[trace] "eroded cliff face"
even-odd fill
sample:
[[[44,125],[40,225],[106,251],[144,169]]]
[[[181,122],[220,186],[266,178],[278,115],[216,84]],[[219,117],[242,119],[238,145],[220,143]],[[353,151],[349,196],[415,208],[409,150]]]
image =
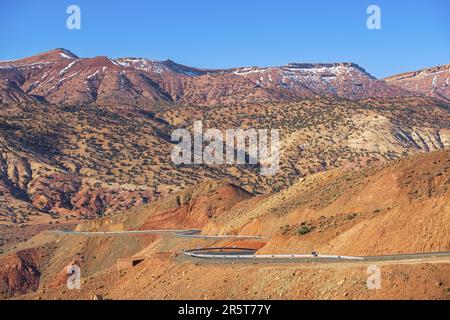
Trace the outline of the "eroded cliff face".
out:
[[[28,249],[4,256],[0,256],[0,297],[4,298],[27,293],[32,292],[38,289],[41,274],[39,270],[40,265],[45,259],[44,251],[37,249]]]
[[[25,190],[32,177],[32,172],[30,163],[25,159],[21,157],[0,145],[1,150],[0,155],[0,177],[4,185],[12,190],[22,191]]]
[[[75,174],[68,173],[35,159],[28,159],[32,154],[25,157],[3,145],[0,155],[0,195],[7,201],[0,201],[1,214],[11,221],[26,222],[28,214],[36,215],[44,213],[57,216],[92,218],[117,211],[122,211],[138,205],[148,203],[152,197],[151,192],[124,190],[120,188],[102,188],[95,183],[91,184],[86,182],[83,178]],[[25,209],[24,213],[20,209]]]
[[[432,151],[442,149],[450,148],[450,129],[435,130],[430,128],[417,128],[410,128],[406,129],[400,128],[395,128],[392,133],[393,137],[397,140],[403,145],[407,147],[411,147],[418,150],[427,151]]]
[[[446,102],[450,102],[450,88],[449,84],[450,78],[450,64],[438,66],[400,74],[391,76],[383,80],[387,83],[412,92],[416,92],[431,96]]]

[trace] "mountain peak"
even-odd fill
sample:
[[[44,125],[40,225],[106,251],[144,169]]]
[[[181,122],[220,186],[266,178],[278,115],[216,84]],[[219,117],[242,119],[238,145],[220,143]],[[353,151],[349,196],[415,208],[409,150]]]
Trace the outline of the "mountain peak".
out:
[[[319,67],[326,68],[338,68],[336,67],[352,68],[356,69],[366,74],[366,76],[370,74],[363,68],[357,64],[352,62],[336,62],[334,63],[289,63],[286,67],[304,69],[321,68]]]
[[[62,48],[56,48],[45,53],[43,54],[54,55],[58,55],[63,58],[68,59],[78,59],[79,57],[69,50]]]

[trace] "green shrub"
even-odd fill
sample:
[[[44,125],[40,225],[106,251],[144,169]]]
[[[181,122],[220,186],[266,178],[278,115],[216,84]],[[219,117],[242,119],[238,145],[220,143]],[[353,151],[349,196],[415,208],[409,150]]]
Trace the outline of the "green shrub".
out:
[[[303,225],[299,227],[297,231],[297,235],[304,235],[310,232],[311,231],[311,227],[310,227],[306,225]]]

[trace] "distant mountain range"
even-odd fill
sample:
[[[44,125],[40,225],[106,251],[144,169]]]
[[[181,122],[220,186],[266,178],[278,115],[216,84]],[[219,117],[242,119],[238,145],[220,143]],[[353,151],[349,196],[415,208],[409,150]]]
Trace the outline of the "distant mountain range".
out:
[[[325,64],[293,63],[277,67],[246,67],[227,69],[200,69],[178,64],[170,60],[158,61],[142,58],[123,58],[113,59],[103,56],[91,58],[80,58],[68,50],[56,49],[30,57],[18,60],[0,62],[0,102],[9,103],[28,101],[39,101],[72,105],[85,104],[105,104],[148,105],[157,103],[187,105],[232,105],[246,103],[293,101],[318,95],[356,100],[371,98],[390,98],[425,94],[445,101],[449,101],[450,93],[448,83],[450,65],[443,66],[389,77],[383,80],[376,79],[359,66],[352,63],[329,63]]]

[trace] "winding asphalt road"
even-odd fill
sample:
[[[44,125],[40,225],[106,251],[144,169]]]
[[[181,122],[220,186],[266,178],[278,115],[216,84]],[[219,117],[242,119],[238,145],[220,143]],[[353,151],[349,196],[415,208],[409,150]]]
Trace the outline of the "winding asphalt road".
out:
[[[373,256],[351,256],[312,254],[255,254],[256,250],[233,248],[227,248],[227,249],[236,251],[229,253],[224,253],[221,248],[205,248],[203,249],[197,249],[187,250],[182,252],[185,256],[202,259],[229,260],[235,261],[268,262],[287,262],[310,261],[325,261],[329,260],[340,261],[346,261],[350,260],[355,261],[365,261],[370,262],[391,261],[437,258],[449,258],[450,263],[450,251],[406,254],[397,254]],[[238,251],[242,249],[242,253]]]
[[[326,255],[317,254],[319,255],[305,254],[256,254],[252,253],[240,254],[235,253],[229,254],[217,252],[218,253],[198,253],[198,250],[191,250],[187,251],[184,251],[183,254],[194,258],[211,259],[241,260],[259,260],[296,260],[313,259],[324,260],[328,259],[339,260],[341,259],[346,260],[364,260],[364,257],[350,256]]]
[[[346,261],[350,260],[357,261],[392,261],[434,258],[439,257],[450,258],[450,251],[406,254],[397,254],[373,256],[351,256],[312,254],[255,254],[256,250],[244,248],[226,247],[224,248],[200,248],[187,250],[183,250],[182,254],[187,257],[202,259],[224,260],[262,262],[281,262],[308,261],[312,260],[317,261]],[[213,239],[219,240],[224,239],[268,239],[268,237],[239,235],[201,235],[201,230],[193,229],[187,230],[169,229],[163,230],[140,230],[95,232],[79,231],[53,230],[49,232],[59,235],[66,235],[96,237],[101,236],[116,236],[147,235],[158,234],[184,238]],[[222,250],[231,250],[231,252],[225,252]]]

